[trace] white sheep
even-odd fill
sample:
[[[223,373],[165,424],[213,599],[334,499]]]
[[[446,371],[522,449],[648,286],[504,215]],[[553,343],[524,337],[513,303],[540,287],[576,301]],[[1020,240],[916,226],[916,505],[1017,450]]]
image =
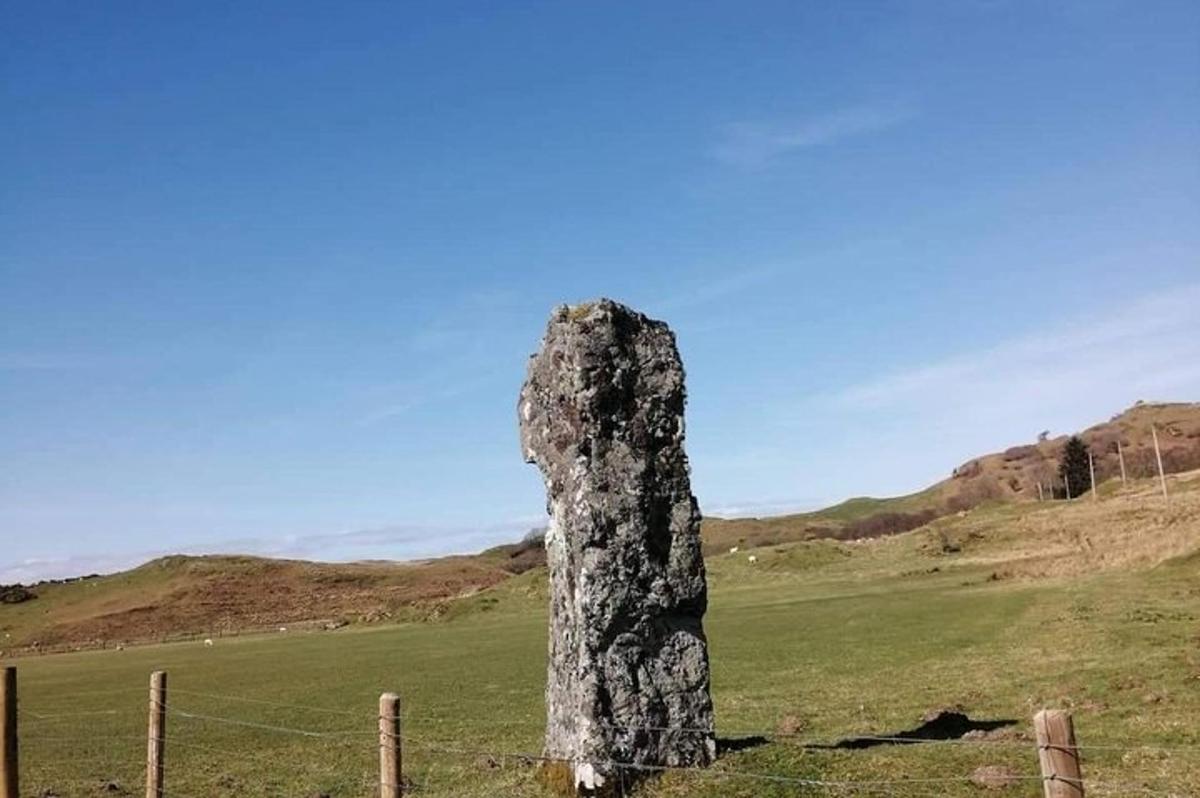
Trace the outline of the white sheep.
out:
[[[214,641],[210,638],[206,638],[203,642],[203,643],[206,647],[210,647],[214,645]]]
[[[734,554],[738,553],[739,549],[739,547],[735,546],[730,548],[729,552],[730,554]]]
[[[756,555],[749,555],[748,558],[748,562],[752,564],[757,562],[757,558]]]

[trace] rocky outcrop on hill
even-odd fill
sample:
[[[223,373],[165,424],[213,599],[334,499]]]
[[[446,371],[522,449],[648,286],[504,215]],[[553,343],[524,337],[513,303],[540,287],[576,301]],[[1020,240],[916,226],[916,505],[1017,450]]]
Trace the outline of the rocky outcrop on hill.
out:
[[[22,603],[36,598],[36,594],[21,584],[13,584],[11,585],[0,585],[0,603],[7,604],[13,604]]]

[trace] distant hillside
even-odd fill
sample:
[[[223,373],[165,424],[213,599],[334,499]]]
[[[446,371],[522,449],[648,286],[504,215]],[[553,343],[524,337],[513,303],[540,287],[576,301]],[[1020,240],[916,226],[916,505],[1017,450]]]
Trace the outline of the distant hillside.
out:
[[[60,649],[272,629],[331,628],[354,623],[438,618],[463,603],[458,601],[544,566],[544,550],[536,534],[518,543],[495,547],[479,554],[408,563],[383,562],[331,564],[232,556],[166,557],[126,572],[30,586],[0,586],[0,651]],[[1037,482],[1050,483],[1066,435],[979,457],[958,467],[949,478],[913,495],[893,498],[857,498],[814,512],[759,519],[706,518],[701,526],[705,549],[711,557],[734,547],[749,548],[815,539],[858,540],[900,533],[976,507],[1037,501]],[[1200,468],[1200,404],[1141,404],[1080,434],[1096,454],[1098,481],[1120,476],[1115,444],[1120,439],[1130,478],[1145,478],[1155,473],[1150,427],[1157,426],[1166,469],[1171,473]]]
[[[1141,403],[1103,423],[1094,425],[1079,434],[1096,458],[1096,477],[1098,483],[1120,476],[1118,441],[1124,454],[1127,474],[1131,478],[1151,477],[1157,474],[1151,429],[1156,426],[1165,472],[1176,473],[1200,467],[1200,403],[1147,404]],[[1058,460],[1068,435],[1010,448],[1002,452],[971,460],[955,469],[950,479],[935,486],[945,502],[972,506],[984,500],[1033,500],[1038,498],[1037,483],[1062,485],[1057,478]]]
[[[332,564],[238,556],[170,556],[118,574],[36,585],[23,600],[0,605],[1,648],[28,647],[50,650],[68,646],[112,646],[120,643],[301,626],[333,628],[350,623],[422,618],[438,614],[441,603],[496,585],[516,573],[506,554],[488,554],[405,563],[380,562]]]
[[[912,495],[883,499],[860,497],[814,512],[765,518],[705,519],[703,533],[707,552],[718,552],[734,546],[746,547],[817,538],[853,539],[877,537],[916,528],[937,517],[973,508],[987,502],[1037,501],[1039,481],[1047,498],[1052,485],[1062,488],[1057,476],[1059,457],[1069,435],[1059,435],[972,459],[954,469],[948,478]],[[1078,433],[1095,455],[1097,483],[1120,477],[1117,441],[1122,445],[1128,478],[1144,478],[1157,475],[1151,429],[1156,426],[1166,473],[1177,473],[1200,468],[1200,403],[1139,403],[1118,415]]]

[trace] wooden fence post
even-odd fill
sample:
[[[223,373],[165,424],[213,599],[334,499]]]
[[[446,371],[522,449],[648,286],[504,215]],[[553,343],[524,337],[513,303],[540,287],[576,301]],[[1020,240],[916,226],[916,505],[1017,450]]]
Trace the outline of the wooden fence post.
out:
[[[0,683],[0,703],[2,703],[2,715],[0,715],[0,798],[19,798],[18,721],[17,692],[17,672],[15,667],[9,666],[4,669],[3,679]]]
[[[396,693],[385,693],[380,696],[379,705],[380,784],[380,798],[400,798],[403,794],[401,749],[400,698]]]
[[[162,798],[164,786],[164,759],[167,699],[167,674],[163,671],[156,671],[151,673],[148,720],[147,759],[145,797],[150,798]]]
[[[1123,486],[1127,484],[1127,480],[1125,463],[1123,455],[1123,448],[1120,440],[1118,437],[1117,444],[1117,451],[1119,459],[1122,484]]]
[[[1152,424],[1152,435],[1160,480],[1161,490],[1165,501],[1168,499],[1168,494],[1160,448],[1156,430],[1156,426]]]
[[[1080,758],[1070,713],[1060,710],[1043,710],[1034,716],[1034,725],[1044,789],[1044,798],[1084,798],[1084,785],[1080,764]]]
[[[1090,450],[1088,455],[1089,459],[1089,467],[1092,499],[1096,500],[1098,497],[1096,485],[1094,462],[1094,458]]]

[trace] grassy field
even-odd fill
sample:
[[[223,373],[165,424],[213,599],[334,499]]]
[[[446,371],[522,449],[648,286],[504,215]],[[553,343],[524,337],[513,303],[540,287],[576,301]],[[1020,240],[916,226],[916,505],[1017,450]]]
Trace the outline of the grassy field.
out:
[[[1194,473],[1174,478],[1172,503],[1164,508],[1149,482],[1094,502],[995,506],[940,520],[910,534],[863,543],[816,541],[758,549],[754,565],[742,554],[709,557],[711,608],[707,619],[719,733],[728,750],[709,771],[669,773],[636,791],[647,798],[683,796],[887,795],[906,796],[1040,796],[1035,760],[1028,722],[1041,706],[1073,708],[1084,757],[1091,795],[1200,796],[1200,481]],[[374,794],[374,715],[379,692],[395,689],[404,697],[405,770],[417,794],[433,796],[541,796],[535,765],[518,754],[540,752],[545,652],[545,574],[539,568],[456,603],[440,621],[220,639],[210,648],[196,642],[38,657],[17,661],[21,678],[23,794],[38,797],[137,794],[142,773],[148,673],[161,667],[171,674],[167,796],[368,796]],[[828,750],[818,746],[858,735],[891,735],[918,726],[927,713],[952,706],[978,720],[1013,723],[964,742]],[[875,782],[874,787],[818,787],[753,779],[746,773],[840,782]],[[968,779],[984,766],[1018,779],[1007,786],[984,788]]]

